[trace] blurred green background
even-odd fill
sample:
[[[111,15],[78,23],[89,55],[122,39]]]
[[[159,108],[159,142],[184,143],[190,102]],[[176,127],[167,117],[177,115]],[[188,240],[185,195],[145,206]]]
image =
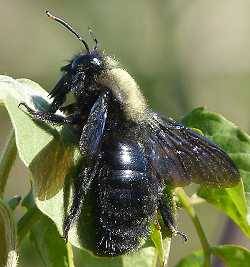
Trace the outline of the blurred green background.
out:
[[[213,0],[206,1],[202,0],[151,0],[124,1],[110,0],[62,1],[0,0],[0,73],[19,78],[24,77],[34,80],[50,91],[59,77],[59,69],[62,65],[82,48],[80,43],[67,32],[47,18],[44,13],[45,9],[65,18],[91,43],[87,30],[91,26],[104,50],[119,59],[123,66],[134,76],[147,98],[152,108],[174,118],[179,119],[186,113],[198,106],[205,106],[210,110],[220,113],[244,129],[249,132],[250,128],[249,106],[250,92],[250,2],[246,0],[223,0],[219,1]],[[169,266],[173,266],[180,258],[201,247],[192,224],[184,214],[179,213],[179,228],[188,234],[190,241],[186,244],[178,238],[173,239]],[[224,216],[208,205],[196,207],[209,239],[212,243],[217,243],[221,240],[226,220]],[[18,158],[9,180],[6,196],[20,195],[24,196],[27,192],[29,187],[27,180],[28,173]],[[43,267],[43,263],[28,244],[23,243],[19,266],[26,267],[30,266]],[[1,151],[11,127],[8,116],[5,110],[0,108],[0,147]],[[241,243],[250,248],[250,244],[238,233],[234,231],[235,242]],[[23,210],[19,208],[17,216],[21,216]]]

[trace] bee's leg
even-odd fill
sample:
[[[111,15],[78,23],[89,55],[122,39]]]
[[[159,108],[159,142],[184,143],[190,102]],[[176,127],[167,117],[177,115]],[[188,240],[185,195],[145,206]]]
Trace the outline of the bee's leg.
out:
[[[72,204],[68,213],[65,217],[63,224],[63,235],[66,242],[68,238],[68,233],[72,224],[78,219],[81,213],[82,206],[85,200],[86,195],[88,192],[90,188],[91,184],[93,180],[96,176],[99,170],[98,169],[98,165],[97,163],[94,167],[86,168],[81,172],[77,178],[75,178],[73,188],[73,197]]]
[[[70,105],[60,107],[59,110],[66,114],[66,115],[71,114],[78,112],[79,112],[79,108],[77,104],[75,103],[71,103],[73,104],[68,104]]]
[[[60,108],[65,101],[66,99],[66,95],[59,95],[59,96],[57,95],[53,100],[49,107],[49,113],[55,113],[59,108],[60,110]]]
[[[179,235],[184,239],[185,243],[188,239],[186,235],[184,233],[177,230],[176,225],[174,214],[174,213],[171,209],[167,204],[165,199],[162,198],[159,202],[159,210],[162,217],[163,221],[165,225],[171,233],[173,235]]]
[[[83,128],[79,144],[80,149],[81,153],[85,155],[90,159],[91,159],[96,156],[96,155],[98,151],[99,145],[102,138],[106,122],[108,107],[109,93],[105,90],[98,98],[94,104],[91,110],[86,123]]]
[[[68,116],[63,116],[59,115],[49,112],[35,111],[31,109],[28,105],[24,103],[20,103],[19,106],[19,107],[24,106],[29,114],[35,119],[40,121],[47,122],[53,124],[60,124],[58,125],[67,124],[75,124],[79,122],[80,122],[80,114],[78,113],[72,114]]]

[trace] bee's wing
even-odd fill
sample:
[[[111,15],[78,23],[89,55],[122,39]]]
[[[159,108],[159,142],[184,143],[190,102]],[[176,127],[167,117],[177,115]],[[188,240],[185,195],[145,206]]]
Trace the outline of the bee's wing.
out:
[[[175,186],[182,186],[188,184],[192,181],[196,183],[229,187],[235,185],[240,180],[240,175],[235,165],[228,155],[220,148],[205,137],[182,125],[170,119],[161,118],[157,113],[149,112],[149,123],[151,131],[150,140],[151,147],[150,159],[156,172],[157,172],[160,177]]]
[[[80,140],[80,148],[81,152],[91,158],[95,156],[98,151],[100,143],[102,139],[107,117],[108,107],[108,101],[109,97],[108,92],[104,91],[104,92],[100,94],[100,95],[94,104],[91,110],[87,121],[83,128]]]

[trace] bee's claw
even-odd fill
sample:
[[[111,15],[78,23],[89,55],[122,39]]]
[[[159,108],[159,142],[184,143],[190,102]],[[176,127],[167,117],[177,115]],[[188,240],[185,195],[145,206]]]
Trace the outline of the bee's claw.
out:
[[[33,113],[33,111],[26,103],[22,102],[18,104],[18,109],[19,107],[22,111],[30,113]],[[25,107],[26,110],[25,110],[21,107]]]
[[[186,234],[180,231],[176,231],[175,234],[176,235],[180,236],[184,241],[185,242],[189,241],[188,240],[188,238]]]

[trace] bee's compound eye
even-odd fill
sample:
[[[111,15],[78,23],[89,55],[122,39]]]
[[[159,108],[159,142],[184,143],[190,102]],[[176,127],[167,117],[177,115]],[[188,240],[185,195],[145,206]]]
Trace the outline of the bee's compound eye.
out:
[[[97,58],[96,57],[92,59],[91,60],[90,62],[95,65],[100,66],[101,65],[101,61]]]
[[[85,68],[89,66],[91,61],[90,57],[87,55],[82,55],[84,56],[79,56],[74,59],[72,63],[72,67],[73,69],[78,67],[83,68]]]

